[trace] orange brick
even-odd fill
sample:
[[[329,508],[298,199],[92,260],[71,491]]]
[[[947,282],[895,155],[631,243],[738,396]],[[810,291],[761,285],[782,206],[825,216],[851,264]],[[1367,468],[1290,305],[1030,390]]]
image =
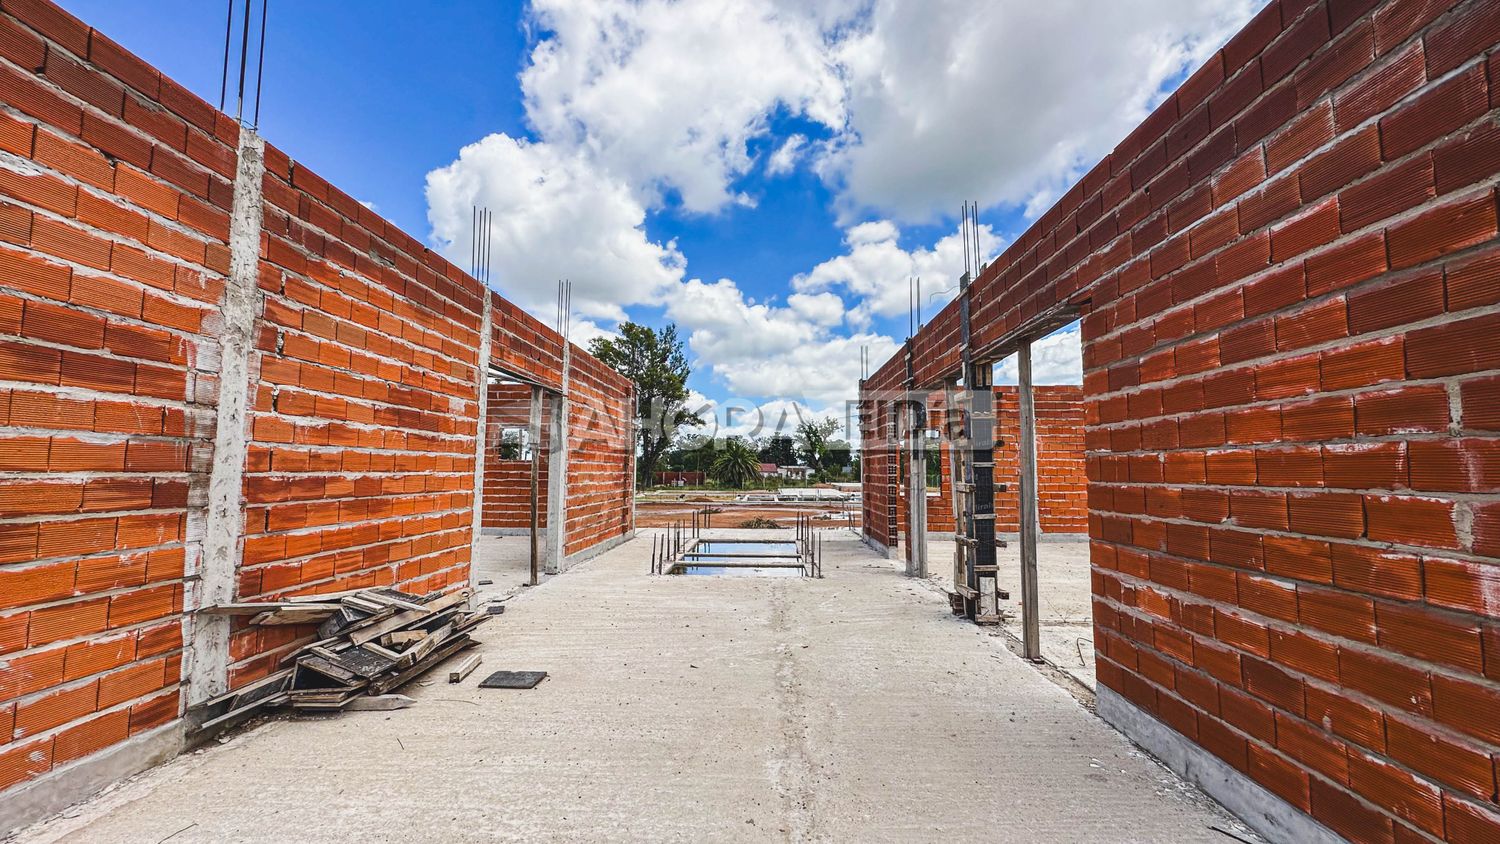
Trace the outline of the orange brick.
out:
[[[22,472],[46,472],[48,450],[50,441],[47,437],[31,436],[22,436],[0,440],[0,470]]]
[[[18,742],[13,745],[0,746],[0,789],[4,789],[33,778],[51,769],[53,739],[48,737],[30,742]]]
[[[58,437],[51,440],[49,462],[51,470],[57,472],[103,471],[121,471],[125,465],[125,443],[99,443]]]
[[[100,679],[99,684],[99,708],[107,708],[131,699],[142,697],[163,687],[166,683],[165,669],[167,661],[163,658],[137,664],[123,670],[114,672]]]
[[[77,557],[113,549],[116,541],[116,520],[111,518],[63,521],[49,521],[40,526],[38,542],[38,558],[67,557]]]
[[[69,262],[101,270],[109,269],[111,245],[108,240],[98,237],[86,230],[38,215],[33,222],[32,245],[39,251],[62,259]]]
[[[136,636],[133,632],[109,637],[93,637],[69,646],[66,651],[63,680],[69,681],[117,668],[133,659],[136,651]]]
[[[139,288],[111,278],[96,276],[76,275],[73,280],[70,302],[74,304],[97,309],[124,316],[139,318],[142,311],[143,303],[143,294]]]
[[[133,735],[169,722],[177,717],[180,705],[180,695],[177,689],[131,706],[130,732]]]
[[[162,617],[172,613],[175,606],[175,589],[171,584],[133,591],[114,597],[111,601],[109,620],[110,628],[116,628]]]
[[[20,607],[66,597],[73,593],[75,564],[71,561],[19,568],[0,568],[0,607]]]
[[[54,764],[60,765],[95,753],[128,737],[129,710],[122,710],[101,715],[84,723],[67,729],[57,734],[54,745]]]
[[[76,638],[100,632],[106,628],[108,620],[108,598],[101,598],[96,600],[76,602],[58,606],[33,610],[28,641],[31,648],[64,639]]]
[[[59,691],[19,705],[17,709],[16,720],[17,737],[29,736],[77,719],[97,711],[98,683],[91,682],[75,688]]]
[[[6,286],[62,302],[68,298],[71,284],[71,270],[66,266],[0,248],[0,278],[5,278]]]

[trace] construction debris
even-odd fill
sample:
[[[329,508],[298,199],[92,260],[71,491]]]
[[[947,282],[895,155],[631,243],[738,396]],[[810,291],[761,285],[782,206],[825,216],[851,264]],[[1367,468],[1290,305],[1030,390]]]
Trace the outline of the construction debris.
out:
[[[474,654],[466,658],[454,669],[450,671],[448,679],[450,683],[460,683],[482,663],[482,657],[478,654]]]
[[[363,696],[355,697],[344,706],[344,711],[391,711],[408,708],[416,702],[413,698],[399,694],[387,694],[383,695]]]
[[[533,688],[547,677],[547,673],[542,671],[496,671],[480,683],[480,688],[523,689]]]
[[[407,706],[390,693],[451,656],[476,644],[468,632],[491,617],[486,611],[468,611],[469,589],[423,597],[385,588],[294,598],[276,604],[256,604],[252,625],[318,624],[317,639],[287,656],[281,663],[290,665],[242,689],[207,702],[208,712],[219,714],[203,724],[205,729],[263,708],[284,707],[298,710],[389,709]],[[246,615],[253,605],[236,605],[234,612]]]

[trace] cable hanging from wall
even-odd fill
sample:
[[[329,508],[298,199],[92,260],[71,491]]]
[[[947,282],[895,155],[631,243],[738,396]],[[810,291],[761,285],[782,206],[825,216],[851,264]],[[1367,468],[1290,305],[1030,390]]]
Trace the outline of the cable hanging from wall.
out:
[[[230,74],[232,61],[238,62],[235,96],[235,118],[240,124],[256,130],[259,124],[269,0],[228,0],[227,5],[219,103],[218,109],[224,113],[228,103]],[[245,114],[247,95],[250,99],[251,121],[246,125]],[[252,34],[258,30],[255,38],[252,52]],[[254,7],[259,4],[259,15],[255,14]],[[239,36],[236,50],[236,29]],[[254,73],[251,78],[252,56]],[[258,17],[258,27],[254,21]]]

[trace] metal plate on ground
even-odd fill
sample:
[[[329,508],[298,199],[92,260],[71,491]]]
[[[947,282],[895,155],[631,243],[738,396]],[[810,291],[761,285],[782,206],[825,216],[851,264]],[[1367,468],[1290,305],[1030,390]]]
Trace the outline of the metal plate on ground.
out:
[[[547,673],[542,671],[502,671],[493,672],[479,684],[480,688],[525,689],[529,689],[534,687],[547,677]]]

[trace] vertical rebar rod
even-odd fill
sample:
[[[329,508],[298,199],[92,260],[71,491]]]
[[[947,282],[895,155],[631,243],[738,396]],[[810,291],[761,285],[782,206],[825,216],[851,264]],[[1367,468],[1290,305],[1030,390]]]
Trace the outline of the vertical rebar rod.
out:
[[[236,117],[237,121],[242,122],[245,84],[246,80],[246,73],[248,64],[247,57],[249,38],[249,30],[251,17],[249,0],[245,0],[242,30],[242,41],[240,59],[240,67],[238,83]]]
[[[265,54],[265,38],[269,0],[262,0],[262,16],[260,34],[259,53],[255,85],[256,89],[253,117],[253,126],[258,129],[261,98],[263,87],[263,78]]]
[[[219,103],[219,108],[222,112],[226,104],[227,90],[228,64],[230,53],[234,7],[234,0],[228,0],[227,6],[225,36],[221,77],[221,91]]]

